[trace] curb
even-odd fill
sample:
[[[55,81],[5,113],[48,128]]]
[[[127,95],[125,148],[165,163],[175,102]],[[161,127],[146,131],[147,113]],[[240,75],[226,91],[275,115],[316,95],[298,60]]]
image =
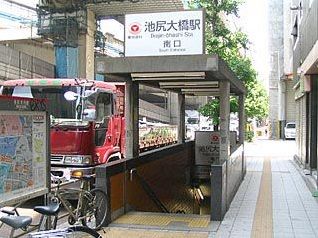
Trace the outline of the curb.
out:
[[[317,185],[318,181],[316,179],[312,174],[310,170],[305,169],[303,165],[300,161],[298,156],[296,155],[294,155],[294,157],[293,164],[302,177],[306,184],[306,185],[314,197],[318,197],[318,189]]]

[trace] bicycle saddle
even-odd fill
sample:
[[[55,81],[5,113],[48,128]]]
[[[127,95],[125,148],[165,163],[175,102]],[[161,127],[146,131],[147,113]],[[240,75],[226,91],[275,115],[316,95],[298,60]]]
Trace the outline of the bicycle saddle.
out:
[[[26,227],[30,225],[32,221],[32,218],[28,216],[3,216],[5,217],[1,217],[0,220],[4,223],[15,229],[18,229]]]
[[[56,215],[59,211],[59,207],[60,207],[58,203],[54,203],[50,204],[46,206],[38,206],[34,207],[34,210],[39,213],[44,215],[51,216]]]

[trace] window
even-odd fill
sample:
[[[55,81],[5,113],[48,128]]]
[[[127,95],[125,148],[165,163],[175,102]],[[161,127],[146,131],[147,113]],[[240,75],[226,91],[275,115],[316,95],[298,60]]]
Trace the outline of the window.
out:
[[[295,123],[287,123],[286,126],[286,128],[296,128],[296,127]]]
[[[108,93],[100,93],[97,98],[96,103],[97,120],[98,122],[103,120],[104,118],[112,115],[113,114],[113,110],[112,95]]]
[[[298,15],[297,17],[296,15],[295,20],[292,30],[291,35],[293,36],[293,40],[294,46],[295,46],[298,36]]]
[[[111,94],[107,93],[101,93],[97,95],[96,106],[96,116],[95,137],[95,144],[96,146],[100,146],[104,144],[105,142],[106,134],[110,117],[113,115],[113,99]]]
[[[42,87],[33,87],[29,89],[26,87],[19,87],[16,89],[12,87],[3,87],[3,95],[18,95],[12,93],[16,92],[32,95],[29,97],[48,99],[49,106],[48,111],[49,115],[51,115],[55,118],[66,119],[78,119],[78,114],[80,107],[80,100],[71,101],[67,101],[64,96],[64,93],[68,91],[72,91],[79,94],[79,88],[74,86],[68,87],[46,87],[40,88]]]

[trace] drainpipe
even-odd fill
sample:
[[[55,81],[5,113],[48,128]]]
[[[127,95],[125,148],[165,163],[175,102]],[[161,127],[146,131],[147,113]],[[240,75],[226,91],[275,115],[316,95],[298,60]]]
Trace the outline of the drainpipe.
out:
[[[278,82],[278,103],[279,101],[278,108],[278,116],[280,132],[280,138],[285,139],[284,132],[284,128],[286,124],[286,83],[284,79],[283,79]]]

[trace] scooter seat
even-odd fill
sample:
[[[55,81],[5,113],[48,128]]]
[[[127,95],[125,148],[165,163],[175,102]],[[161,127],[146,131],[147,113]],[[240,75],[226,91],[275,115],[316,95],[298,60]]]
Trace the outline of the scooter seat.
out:
[[[57,214],[59,211],[59,204],[57,203],[52,203],[52,204],[45,206],[38,206],[34,207],[34,210],[39,213],[43,215],[52,216],[57,215]]]
[[[32,221],[32,218],[28,216],[4,216],[0,218],[0,222],[1,221],[11,227],[15,229],[18,229],[26,227],[30,225]]]

